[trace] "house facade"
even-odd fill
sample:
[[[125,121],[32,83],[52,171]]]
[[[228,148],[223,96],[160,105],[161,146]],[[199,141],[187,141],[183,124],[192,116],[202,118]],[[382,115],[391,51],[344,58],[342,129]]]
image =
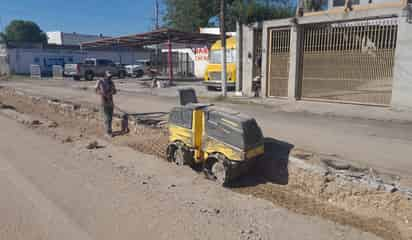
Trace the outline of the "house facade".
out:
[[[358,5],[354,5],[351,9],[338,6],[323,11],[313,12],[304,12],[303,16],[293,18],[267,21],[250,25],[244,26],[243,53],[242,91],[245,95],[253,96],[252,80],[259,74],[261,78],[261,85],[260,96],[278,98],[295,101],[300,100],[334,102],[350,103],[385,106],[397,108],[412,108],[412,8],[407,0],[389,1],[374,1],[366,5],[360,0]],[[261,46],[261,50],[257,51],[256,46]]]

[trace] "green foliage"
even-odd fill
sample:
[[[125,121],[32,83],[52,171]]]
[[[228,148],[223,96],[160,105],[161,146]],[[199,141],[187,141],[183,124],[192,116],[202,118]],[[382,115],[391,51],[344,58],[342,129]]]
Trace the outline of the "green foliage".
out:
[[[17,20],[13,20],[6,28],[3,37],[6,41],[15,42],[19,42],[40,43],[47,43],[47,36],[40,28],[36,23],[29,21]]]
[[[5,43],[6,41],[6,37],[4,33],[2,32],[0,32],[0,43]]]
[[[227,17],[228,15],[228,29],[235,29],[236,20],[244,24],[263,21],[265,20],[274,19],[285,18],[293,16],[294,12],[294,8],[290,5],[290,1],[285,0],[269,1],[264,2],[255,0],[243,1],[245,0],[235,0],[229,7]]]
[[[220,0],[165,0],[166,14],[164,18],[167,27],[169,27],[185,31],[197,31],[201,27],[205,27],[210,26],[211,19],[219,19],[220,4]],[[270,19],[283,18],[293,16],[293,8],[290,0],[226,0],[227,8],[227,17],[226,22],[228,31],[234,31],[237,21],[247,24],[248,23]]]
[[[166,26],[176,29],[184,31],[194,32],[199,30],[199,27],[209,26],[209,19],[214,16],[218,10],[217,6],[218,0],[165,0],[166,12],[164,19]]]
[[[304,8],[310,10],[314,11],[318,11],[322,9],[322,8],[325,3],[321,0],[305,0],[304,3]]]

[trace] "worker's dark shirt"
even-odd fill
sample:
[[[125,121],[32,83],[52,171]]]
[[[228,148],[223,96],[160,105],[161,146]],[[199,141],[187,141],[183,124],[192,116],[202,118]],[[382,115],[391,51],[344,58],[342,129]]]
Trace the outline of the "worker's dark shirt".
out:
[[[113,100],[113,95],[117,94],[116,93],[116,89],[114,84],[111,78],[106,77],[102,80],[99,80],[96,85],[96,91],[101,97],[101,102],[103,106],[109,107],[114,105]]]

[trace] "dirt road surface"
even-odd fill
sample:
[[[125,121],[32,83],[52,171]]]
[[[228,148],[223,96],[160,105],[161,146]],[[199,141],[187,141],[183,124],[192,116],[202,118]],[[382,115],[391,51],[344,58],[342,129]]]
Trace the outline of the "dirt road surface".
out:
[[[274,138],[288,143],[296,147],[322,154],[334,156],[368,167],[372,167],[390,173],[406,176],[412,176],[412,169],[410,159],[412,155],[412,123],[370,120],[342,117],[336,117],[323,114],[313,114],[305,112],[287,112],[274,108],[256,105],[220,103],[219,104],[248,114],[255,117],[264,131],[265,136]],[[48,96],[75,102],[87,102],[98,103],[99,99],[92,93],[93,82],[53,81],[10,81],[2,82],[1,85],[8,86],[24,91],[30,94]],[[117,81],[117,87],[121,90],[116,97],[116,102],[119,107],[131,113],[138,113],[158,111],[168,111],[177,104],[177,98],[154,96],[149,95],[151,90],[143,88],[135,82],[122,84]]]
[[[84,148],[91,139],[85,138],[62,142],[39,129],[29,128],[10,119],[0,115],[0,190],[0,239],[169,239],[317,239],[360,239],[365,240],[380,239],[373,235],[319,218],[299,215],[273,205],[269,202],[245,195],[241,195],[215,185],[198,174],[183,168],[177,168],[155,157],[138,153],[126,147],[114,146],[98,138],[101,148],[90,150]]]

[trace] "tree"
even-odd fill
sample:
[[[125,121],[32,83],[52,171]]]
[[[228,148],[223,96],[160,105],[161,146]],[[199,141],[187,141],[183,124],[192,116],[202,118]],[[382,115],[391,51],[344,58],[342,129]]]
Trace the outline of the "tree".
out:
[[[166,13],[164,17],[165,22],[167,27],[169,27],[184,31],[193,32],[198,31],[199,27],[204,27],[209,25],[209,20],[214,16],[216,16],[219,8],[217,4],[220,0],[165,0]]]
[[[313,11],[319,11],[325,6],[325,2],[327,5],[327,1],[317,0],[305,0],[304,3],[304,5],[305,9]]]
[[[238,21],[243,24],[258,22],[266,20],[273,19],[285,18],[293,16],[294,12],[294,6],[289,3],[292,1],[284,0],[264,0],[266,1],[250,0],[247,1],[243,0],[234,0],[229,8],[228,19],[227,23],[228,29],[235,29],[236,23]]]
[[[0,43],[5,43],[6,42],[6,38],[4,33],[2,32],[0,32]]]
[[[13,20],[6,28],[4,33],[2,35],[5,40],[5,41],[12,42],[19,42],[40,43],[47,43],[47,36],[40,28],[37,24],[31,21],[15,20]]]
[[[217,22],[211,23],[211,19],[218,19],[220,0],[165,0],[166,12],[164,18],[166,26],[185,31],[198,31],[199,27],[214,26],[218,26]],[[293,16],[293,7],[290,0],[227,0],[227,14],[226,25],[228,31],[235,31],[236,22],[246,23]]]

